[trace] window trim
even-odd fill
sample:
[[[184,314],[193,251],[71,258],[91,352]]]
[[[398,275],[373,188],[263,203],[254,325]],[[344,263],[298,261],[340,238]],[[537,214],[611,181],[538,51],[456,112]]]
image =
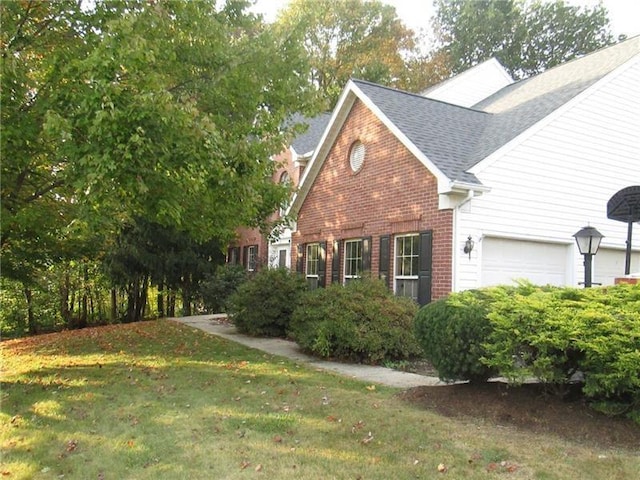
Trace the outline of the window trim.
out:
[[[320,242],[315,242],[306,244],[305,253],[305,278],[319,278],[318,271],[319,273],[320,251]],[[309,273],[309,265],[315,265],[315,273]],[[315,255],[312,255],[313,251],[313,247],[315,247]]]
[[[405,233],[407,234],[395,235],[393,239],[394,248],[393,253],[393,291],[395,295],[398,295],[398,280],[410,280],[416,282],[416,298],[409,297],[416,301],[419,294],[420,247],[420,233]],[[417,262],[416,271],[411,275],[401,275],[398,273],[399,259],[403,259],[406,258],[415,258]],[[412,238],[417,240],[416,250],[412,249],[411,255],[407,255],[399,256],[399,241],[408,238]]]
[[[247,245],[247,263],[246,267],[248,272],[253,272],[257,270],[257,263],[258,245]]]
[[[356,238],[354,239],[348,239],[343,242],[343,266],[344,270],[343,279],[343,284],[345,284],[349,281],[359,278],[362,278],[364,271],[364,238]],[[355,244],[353,243],[359,244],[359,257],[347,257],[347,249],[349,244]],[[348,274],[347,263],[349,259],[356,259],[356,275],[352,275]],[[357,266],[358,258],[360,267],[358,272]]]
[[[354,174],[360,172],[364,164],[366,153],[366,147],[359,139],[353,142],[349,151],[349,164],[351,169]]]

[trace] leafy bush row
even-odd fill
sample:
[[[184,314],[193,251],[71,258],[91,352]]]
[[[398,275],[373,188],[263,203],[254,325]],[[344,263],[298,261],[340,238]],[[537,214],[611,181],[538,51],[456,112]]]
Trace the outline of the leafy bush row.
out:
[[[563,394],[570,382],[583,381],[583,393],[593,401],[593,405],[610,413],[626,412],[640,419],[640,287],[626,285],[604,288],[583,289],[540,287],[524,284],[517,287],[500,287],[457,293],[422,308],[416,317],[416,335],[427,356],[444,380],[480,380],[492,375],[504,376],[515,384],[534,377],[545,383],[552,390]]]
[[[334,284],[326,288],[313,290],[305,295],[301,304],[292,315],[290,333],[302,348],[320,357],[341,359],[374,364],[387,360],[400,360],[419,356],[421,351],[412,331],[413,319],[417,311],[417,306],[411,299],[395,297],[381,281],[364,278],[349,283],[345,286]]]
[[[345,286],[337,285],[308,291],[306,281],[300,276],[283,269],[264,269],[239,287],[228,303],[229,311],[238,331],[256,336],[288,336],[293,339],[305,350],[321,357],[372,363],[378,363],[384,360],[401,360],[417,356],[422,352],[413,334],[413,319],[417,311],[417,305],[410,300],[396,297],[380,281],[368,279],[354,281]]]

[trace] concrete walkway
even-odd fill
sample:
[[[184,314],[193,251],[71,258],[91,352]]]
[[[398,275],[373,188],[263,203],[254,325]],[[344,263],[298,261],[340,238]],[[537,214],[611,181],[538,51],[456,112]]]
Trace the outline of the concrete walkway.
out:
[[[399,388],[407,388],[423,386],[447,385],[437,378],[399,371],[384,367],[334,362],[321,360],[303,353],[295,342],[277,338],[266,338],[252,337],[238,333],[234,326],[218,322],[220,318],[225,318],[225,315],[198,315],[200,316],[178,317],[168,319],[193,327],[209,333],[267,353],[284,357],[306,364],[316,368],[334,372],[353,378],[368,382]]]

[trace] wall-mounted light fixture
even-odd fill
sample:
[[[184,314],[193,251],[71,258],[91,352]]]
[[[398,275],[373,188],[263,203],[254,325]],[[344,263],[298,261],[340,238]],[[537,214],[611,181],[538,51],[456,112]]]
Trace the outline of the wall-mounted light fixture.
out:
[[[474,247],[474,242],[471,236],[472,235],[469,235],[466,241],[463,249],[464,253],[469,255],[469,259],[471,259],[471,253]]]

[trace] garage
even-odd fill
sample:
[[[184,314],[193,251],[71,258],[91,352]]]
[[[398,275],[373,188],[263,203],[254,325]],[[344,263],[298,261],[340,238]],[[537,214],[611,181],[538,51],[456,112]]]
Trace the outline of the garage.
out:
[[[605,248],[600,248],[597,253],[593,258],[593,282],[605,285],[613,285],[615,278],[624,276],[625,269],[626,253],[624,250]],[[630,273],[636,273],[640,272],[640,252],[632,252]]]
[[[571,250],[569,244],[560,244],[490,237],[486,237],[482,240],[481,285],[488,286],[502,284],[514,284],[517,279],[526,279],[535,284],[543,285],[547,284],[558,285],[566,285],[569,280],[569,270]]]

